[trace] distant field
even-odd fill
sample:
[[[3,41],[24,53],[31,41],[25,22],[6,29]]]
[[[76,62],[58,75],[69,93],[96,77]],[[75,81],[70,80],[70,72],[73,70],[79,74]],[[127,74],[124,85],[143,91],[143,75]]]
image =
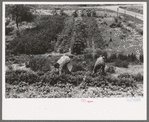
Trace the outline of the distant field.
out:
[[[125,9],[129,11],[135,12],[141,14],[143,14],[143,6],[124,6],[126,7],[120,6],[120,8]]]

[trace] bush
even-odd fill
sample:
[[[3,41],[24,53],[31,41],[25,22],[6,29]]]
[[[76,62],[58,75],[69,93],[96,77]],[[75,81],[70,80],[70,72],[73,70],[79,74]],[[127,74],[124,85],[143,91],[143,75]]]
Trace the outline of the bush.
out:
[[[77,11],[78,10],[74,11],[72,15],[73,17],[77,17],[78,15],[77,16]]]
[[[129,63],[126,61],[120,60],[116,60],[114,65],[118,67],[121,67],[128,68]]]
[[[33,28],[29,30],[23,31],[21,35],[24,35],[14,38],[14,40],[10,42],[9,47],[11,51],[15,54],[19,53],[22,54],[41,54],[46,53],[50,48],[52,52],[54,49],[54,47],[52,41],[56,41],[57,39],[57,35],[62,31],[64,27],[64,22],[65,18],[64,16],[60,16],[56,15],[58,16],[44,16],[44,19],[41,17],[35,28]]]
[[[111,56],[107,58],[106,62],[112,62],[116,60],[117,58],[116,54],[115,53],[111,55]]]
[[[84,52],[84,55],[85,59],[93,59],[93,49],[89,48],[86,48]],[[100,48],[96,48],[94,54],[94,58],[96,59],[101,55],[105,56],[106,59],[107,57],[107,52],[106,51],[102,51]]]
[[[130,87],[136,87],[136,84],[134,79],[132,78],[119,78],[118,86],[125,87],[123,88]]]
[[[77,56],[73,57],[73,61],[84,61],[85,59],[84,55],[75,55]]]
[[[59,53],[63,53],[63,48],[60,48],[59,51]]]
[[[41,82],[46,83],[50,84],[48,85],[62,84],[71,83],[75,85],[79,85],[82,81],[83,80],[83,76],[80,75],[76,76],[75,76],[68,74],[64,75],[63,73],[60,77],[59,75],[55,73],[47,72],[47,73],[41,76],[40,78]]]
[[[127,26],[129,26],[133,28],[135,28],[137,26],[133,23],[128,23]]]
[[[126,27],[125,29],[122,25],[121,29],[124,34],[126,34],[130,32],[130,29],[129,31]]]
[[[118,18],[115,18],[115,22],[110,25],[111,28],[122,27],[123,27],[122,22],[118,22]]]
[[[139,34],[143,35],[143,30],[141,29],[136,29],[136,30]]]
[[[132,77],[128,77],[126,73],[126,77],[121,76],[124,74],[120,75],[119,74],[118,78],[109,76],[107,77],[106,78],[107,82],[114,86],[114,85],[117,86],[125,88],[128,87],[136,87],[136,82]]]
[[[86,48],[84,51],[84,55],[85,59],[93,59],[93,55],[92,57],[93,50],[90,48]]]
[[[117,26],[117,24],[113,23],[108,27],[112,28],[116,28]]]
[[[118,78],[128,78],[132,77],[132,75],[128,73],[126,73],[118,75]]]
[[[51,64],[50,66],[51,62],[50,59],[42,57],[43,56],[39,57],[41,56],[37,57],[32,57],[29,62],[29,67],[34,71],[36,71],[40,70],[46,72],[51,70]]]
[[[34,83],[39,82],[39,76],[37,74],[30,72],[29,72],[22,70],[10,71],[12,70],[6,72],[6,83],[12,84],[13,85],[17,85],[21,82],[24,82],[30,84]]]
[[[115,67],[111,66],[109,66],[106,70],[106,72],[113,73],[115,73]]]
[[[123,27],[122,23],[120,21],[117,25],[117,27]]]
[[[138,61],[138,60],[135,54],[133,53],[130,55],[128,55],[128,61],[133,62]]]
[[[143,75],[139,73],[135,75],[133,75],[134,80],[136,80],[138,82],[143,82]]]
[[[18,30],[16,30],[16,36],[19,36],[17,37],[21,36],[20,31]]]
[[[139,73],[138,74],[134,74],[134,75],[127,73],[123,73],[125,74],[121,74],[117,77],[121,79],[124,78],[132,78],[136,81],[138,82],[142,82],[143,80],[143,75]]]
[[[8,26],[10,22],[10,19],[6,19],[5,26]]]
[[[93,14],[93,17],[97,17],[95,9],[92,14]]]
[[[125,36],[127,35],[123,34],[119,36],[121,40],[122,39],[125,39],[127,37]]]
[[[118,59],[123,61],[127,61],[128,58],[127,55],[125,55],[121,53],[119,53],[118,58]]]
[[[115,77],[107,76],[106,79],[108,83],[112,85],[116,85],[117,87],[119,80],[119,79]]]
[[[83,71],[85,71],[85,68],[81,65],[83,64],[79,64],[75,63],[76,64],[73,64],[72,72]]]
[[[5,34],[7,35],[11,34],[9,33],[12,32],[14,29],[14,27],[6,27],[5,30]]]

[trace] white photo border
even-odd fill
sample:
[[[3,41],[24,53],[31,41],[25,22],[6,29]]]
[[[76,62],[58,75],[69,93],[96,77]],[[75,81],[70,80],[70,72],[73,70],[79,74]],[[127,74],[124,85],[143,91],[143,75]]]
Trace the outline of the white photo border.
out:
[[[5,120],[146,120],[147,118],[147,2],[3,2],[2,25],[3,30],[2,37],[2,52],[3,50],[2,57],[2,119]],[[86,99],[94,102],[90,103],[80,101],[84,98],[29,98],[21,98],[17,99],[13,98],[7,99],[5,97],[5,22],[5,5],[7,4],[143,4],[144,8],[143,9],[143,15],[144,19],[143,26],[143,40],[144,62],[144,80],[143,89],[144,91],[143,98],[137,98],[141,100],[138,102],[130,101],[132,102],[126,100],[129,98],[85,98]]]

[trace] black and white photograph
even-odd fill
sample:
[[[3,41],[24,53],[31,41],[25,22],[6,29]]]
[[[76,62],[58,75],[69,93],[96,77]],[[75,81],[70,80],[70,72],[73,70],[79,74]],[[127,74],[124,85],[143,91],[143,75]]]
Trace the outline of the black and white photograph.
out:
[[[101,99],[110,98],[129,98],[139,100],[142,98],[146,97],[146,77],[143,75],[147,72],[144,68],[146,66],[146,46],[147,40],[146,35],[146,31],[144,27],[146,20],[145,2],[127,3],[120,3],[112,2],[108,4],[103,2],[92,3],[81,3],[77,2],[73,4],[64,2],[60,3],[48,3],[24,2],[20,3],[6,2],[3,6],[4,13],[3,17],[3,36],[4,34],[3,47],[5,60],[4,65],[5,81],[3,81],[4,91],[4,100],[23,99],[27,100],[30,99],[45,98],[49,99],[68,98],[80,98],[81,102],[92,104],[95,98],[103,98]],[[89,101],[87,101],[88,98],[93,98]]]

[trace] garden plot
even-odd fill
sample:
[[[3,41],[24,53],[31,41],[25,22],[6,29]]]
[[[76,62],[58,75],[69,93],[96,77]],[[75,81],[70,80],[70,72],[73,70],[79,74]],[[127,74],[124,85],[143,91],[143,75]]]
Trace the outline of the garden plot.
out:
[[[49,17],[50,10],[42,10],[42,9],[38,12],[42,15],[48,15],[48,16],[44,16],[36,20],[37,26],[34,27],[34,29],[30,28],[29,30],[22,34],[25,37],[17,37],[12,41],[16,41],[14,45],[22,42],[22,48],[12,48],[16,53],[19,51],[23,51],[20,53],[26,53],[26,49],[28,54],[33,53],[34,57],[35,58],[31,58],[27,55],[12,56],[16,58],[9,60],[9,54],[6,58],[7,59],[6,64],[6,98],[92,98],[115,97],[143,97],[143,65],[133,65],[134,62],[128,61],[123,62],[123,59],[118,58],[114,60],[110,57],[112,61],[111,66],[106,61],[106,72],[103,74],[99,72],[93,75],[92,70],[95,63],[95,60],[92,59],[92,53],[91,48],[89,53],[85,53],[81,55],[76,55],[75,58],[72,74],[64,74],[60,77],[57,72],[52,65],[65,53],[54,52],[54,50],[57,50],[56,46],[66,49],[65,45],[69,45],[68,41],[72,40],[71,36],[75,37],[73,39],[77,38],[70,32],[76,30],[81,33],[78,37],[82,34],[79,27],[79,26],[74,22],[78,21],[80,22],[88,23],[88,25],[93,25],[97,31],[96,32],[101,32],[103,38],[104,36],[104,41],[107,41],[108,47],[103,51],[107,50],[108,56],[110,52],[117,52],[115,53],[123,52],[127,54],[138,51],[138,46],[142,49],[143,38],[141,33],[136,29],[142,26],[142,24],[134,26],[131,19],[129,22],[125,20],[128,17],[124,17],[124,20],[117,19],[117,13],[106,10],[102,11],[97,10],[97,16],[90,19],[90,17],[83,17],[79,16],[73,17],[72,16],[74,10],[64,10],[65,13],[69,14],[69,16],[66,15],[50,16]],[[100,54],[107,54],[97,47],[95,57],[99,57]],[[122,63],[122,67],[114,66],[117,62],[117,60]],[[19,26],[21,30],[26,30],[23,26],[26,24],[23,24]],[[23,45],[26,40],[28,46],[24,50],[24,45]],[[29,62],[30,68],[23,67]],[[96,38],[92,37],[92,39],[100,40],[102,42],[102,38]],[[113,38],[111,42],[109,42],[109,37]],[[49,50],[49,46],[54,47],[53,49]],[[75,24],[78,26],[78,28],[73,28]],[[123,64],[129,67],[123,68]],[[54,42],[58,37],[58,41],[56,43]],[[110,27],[113,23],[115,27]],[[47,44],[52,40],[53,43]],[[96,22],[98,27],[94,26]],[[61,35],[61,38],[60,38],[56,35]],[[91,28],[89,31],[87,32],[92,32]],[[103,31],[99,30],[103,28]],[[106,21],[107,25],[104,23]],[[121,24],[118,22],[121,21]],[[71,52],[67,52],[68,54]]]

